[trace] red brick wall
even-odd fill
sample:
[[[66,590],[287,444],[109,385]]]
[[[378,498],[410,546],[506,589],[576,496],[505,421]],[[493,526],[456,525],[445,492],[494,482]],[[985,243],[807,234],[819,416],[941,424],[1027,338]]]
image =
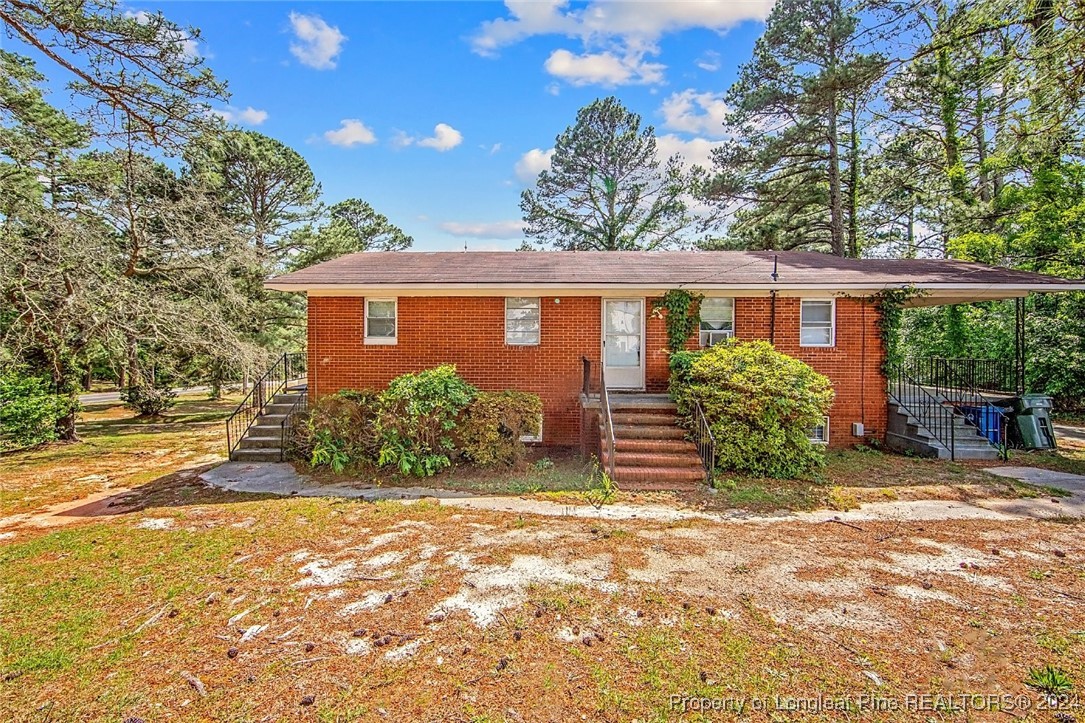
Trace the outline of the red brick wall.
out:
[[[556,445],[579,445],[581,356],[588,356],[596,370],[600,356],[601,304],[599,297],[543,297],[541,305],[541,344],[537,346],[511,346],[504,344],[504,297],[399,297],[397,345],[364,345],[362,297],[310,297],[309,304],[308,342],[310,391],[315,397],[347,388],[381,388],[395,376],[453,362],[470,383],[487,390],[514,389],[540,394],[544,404],[544,442]],[[874,308],[858,300],[837,299],[836,346],[832,348],[799,348],[799,299],[779,298],[776,310],[775,339],[778,350],[803,360],[832,380],[838,394],[831,415],[830,440],[833,446],[846,446],[858,441],[851,436],[850,423],[862,420],[871,434],[883,435],[886,423],[885,384],[880,371],[882,355]],[[651,314],[651,299],[646,302],[646,384],[649,391],[666,391],[668,372],[665,323]],[[736,298],[736,335],[743,339],[769,339],[771,305],[769,298]]]

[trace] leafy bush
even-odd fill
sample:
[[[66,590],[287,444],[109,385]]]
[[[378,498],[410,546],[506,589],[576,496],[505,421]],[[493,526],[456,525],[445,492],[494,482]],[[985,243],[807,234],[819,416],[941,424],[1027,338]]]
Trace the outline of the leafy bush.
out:
[[[424,477],[429,476],[450,465],[449,455],[454,449],[451,433],[456,425],[456,417],[477,396],[477,390],[457,375],[455,365],[444,365],[416,374],[405,374],[392,380],[386,390],[380,394],[380,405],[376,427],[381,443],[378,458],[378,464],[395,466],[401,473]]]
[[[511,465],[524,456],[526,448],[520,437],[537,433],[542,413],[542,401],[537,395],[515,391],[479,392],[470,405],[465,408],[456,423],[456,445],[466,458],[480,465],[500,463]]]
[[[176,394],[168,383],[160,382],[153,385],[149,384],[141,384],[129,386],[121,391],[120,396],[126,407],[137,412],[139,416],[156,416],[176,405]]]
[[[297,426],[292,443],[296,452],[309,458],[313,466],[330,465],[338,474],[351,462],[375,461],[380,448],[380,443],[375,426],[378,409],[378,393],[370,390],[353,391],[344,389],[336,394],[318,398],[310,408],[306,422]]]
[[[56,439],[56,423],[74,410],[78,405],[70,396],[51,393],[51,384],[40,378],[24,376],[16,373],[0,375],[0,451],[26,447],[44,443]]]
[[[715,436],[717,451],[717,465],[721,468],[764,477],[795,478],[823,463],[822,452],[808,438],[808,430],[821,422],[831,406],[834,394],[829,380],[802,362],[778,352],[766,341],[729,341],[702,351],[677,353],[671,356],[671,393],[683,417],[690,418],[698,401]]]

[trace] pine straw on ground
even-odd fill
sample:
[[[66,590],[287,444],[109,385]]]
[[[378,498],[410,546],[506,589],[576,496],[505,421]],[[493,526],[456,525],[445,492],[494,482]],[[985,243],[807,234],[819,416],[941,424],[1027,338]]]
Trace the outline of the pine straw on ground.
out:
[[[673,711],[670,696],[725,697],[876,695],[894,699],[917,693],[1022,693],[1029,668],[1052,663],[1085,684],[1085,549],[1080,524],[1047,522],[833,523],[610,523],[458,511],[434,505],[294,499],[207,498],[193,482],[178,481],[137,513],[46,534],[19,534],[0,549],[0,718],[19,720],[296,720],[699,720],[700,713]],[[803,718],[909,720],[929,715],[906,711],[826,713]],[[1005,718],[1006,714],[984,713],[961,719]]]

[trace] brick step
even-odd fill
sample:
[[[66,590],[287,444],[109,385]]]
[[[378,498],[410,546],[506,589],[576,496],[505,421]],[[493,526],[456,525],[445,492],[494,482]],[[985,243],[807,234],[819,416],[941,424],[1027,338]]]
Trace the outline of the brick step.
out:
[[[647,467],[627,466],[615,466],[615,477],[620,489],[627,490],[690,490],[697,489],[705,485],[705,475],[701,466],[675,469]]]
[[[280,462],[280,450],[276,449],[247,449],[237,448],[231,453],[230,458],[233,461],[258,462]]]
[[[697,454],[696,445],[686,439],[676,439],[630,438],[616,435],[615,446],[616,452],[657,453],[690,453]]]
[[[668,399],[657,401],[653,400],[649,401],[635,399],[627,400],[623,400],[616,395],[611,395],[610,402],[612,413],[633,411],[638,412],[677,413],[677,405],[672,400]]]
[[[614,429],[615,438],[625,440],[639,439],[662,440],[685,440],[686,431],[676,425],[637,425],[615,424]]]
[[[683,469],[692,467],[701,468],[702,464],[700,457],[696,452],[666,453],[644,453],[615,451],[615,466],[663,469]],[[608,464],[608,454],[604,451],[602,457],[602,464]]]
[[[653,412],[631,412],[621,411],[612,413],[612,419],[615,425],[628,426],[640,425],[657,426],[671,426],[676,425],[677,420],[674,414],[669,414]]]

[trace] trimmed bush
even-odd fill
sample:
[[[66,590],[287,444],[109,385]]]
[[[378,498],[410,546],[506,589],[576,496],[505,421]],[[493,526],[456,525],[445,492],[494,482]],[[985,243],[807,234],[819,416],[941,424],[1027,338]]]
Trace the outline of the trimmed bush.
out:
[[[729,341],[698,352],[682,352],[672,355],[670,391],[683,417],[691,417],[696,402],[700,403],[717,442],[717,467],[751,475],[786,479],[799,477],[823,463],[822,451],[808,439],[809,429],[822,422],[830,407],[834,396],[830,381],[803,362],[778,352],[767,341]]]
[[[321,397],[310,407],[306,423],[297,426],[292,442],[297,453],[308,457],[312,466],[329,465],[338,472],[350,463],[376,460],[381,445],[375,427],[378,410],[378,393],[370,390],[343,390],[336,394]]]
[[[54,394],[49,383],[41,378],[23,376],[15,373],[0,375],[0,451],[24,448],[55,440],[57,435],[56,426],[57,422],[68,415],[78,405],[70,396]]]
[[[381,443],[377,464],[395,466],[401,473],[423,477],[430,476],[451,464],[449,454],[455,449],[451,433],[456,425],[456,417],[477,396],[477,390],[457,375],[455,365],[444,365],[414,374],[405,374],[392,380],[386,390],[379,395],[380,406],[376,426]]]
[[[519,438],[537,433],[542,413],[542,401],[537,395],[515,391],[479,392],[472,403],[465,408],[456,423],[456,446],[468,460],[480,465],[490,465],[500,463],[511,465],[523,458],[527,448]]]

